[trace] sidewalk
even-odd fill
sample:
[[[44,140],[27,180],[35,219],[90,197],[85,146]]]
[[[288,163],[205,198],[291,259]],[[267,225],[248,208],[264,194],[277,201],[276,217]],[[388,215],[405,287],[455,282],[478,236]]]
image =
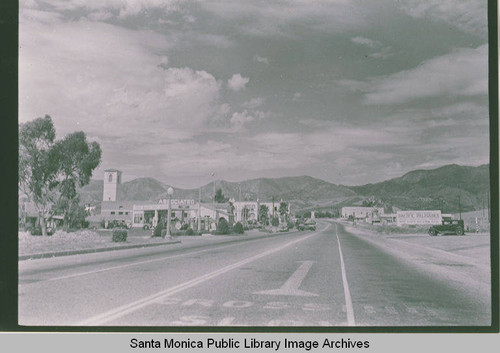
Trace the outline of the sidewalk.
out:
[[[105,243],[97,247],[92,247],[70,250],[60,250],[48,251],[33,253],[20,253],[18,259],[19,261],[54,257],[75,255],[120,250],[160,246],[182,243],[180,240],[172,239],[173,240],[153,241],[147,241],[147,240],[136,242],[137,241],[132,242],[128,241],[124,243]]]

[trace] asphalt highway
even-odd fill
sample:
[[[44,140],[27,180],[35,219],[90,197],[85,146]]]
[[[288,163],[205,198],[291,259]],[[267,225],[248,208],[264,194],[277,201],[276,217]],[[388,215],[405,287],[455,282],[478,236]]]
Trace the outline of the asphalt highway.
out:
[[[483,290],[465,290],[459,283],[425,271],[391,252],[334,222],[320,222],[316,231],[295,232],[253,237],[202,238],[190,243],[158,248],[135,249],[19,262],[19,324],[29,326],[322,326],[490,326],[490,310],[488,293]]]

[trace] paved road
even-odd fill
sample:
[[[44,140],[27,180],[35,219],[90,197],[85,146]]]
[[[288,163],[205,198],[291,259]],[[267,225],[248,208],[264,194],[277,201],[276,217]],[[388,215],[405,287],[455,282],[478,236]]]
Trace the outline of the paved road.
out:
[[[423,271],[351,231],[347,231],[342,224],[322,222],[316,232],[299,232],[274,236],[228,238],[231,242],[208,238],[199,239],[191,244],[158,249],[139,249],[20,262],[19,291],[19,316],[21,325],[136,326],[373,326],[457,326],[490,325],[490,313],[488,293],[463,290],[459,283]]]

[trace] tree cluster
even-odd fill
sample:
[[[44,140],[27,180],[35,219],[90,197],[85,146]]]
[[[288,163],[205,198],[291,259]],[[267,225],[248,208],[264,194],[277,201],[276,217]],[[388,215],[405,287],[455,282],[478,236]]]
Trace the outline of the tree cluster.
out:
[[[225,197],[223,193],[222,194],[222,189],[218,188],[220,189],[217,189],[214,198],[216,203],[225,203],[230,199],[226,197]]]
[[[19,190],[37,207],[42,234],[46,236],[46,220],[56,213],[61,213],[64,217],[64,225],[66,229],[73,223],[73,218],[81,219],[82,213],[79,204],[79,196],[76,189],[89,183],[93,170],[100,164],[102,151],[97,142],[88,143],[84,132],[74,132],[57,141],[52,117],[46,116],[23,124],[19,125]]]

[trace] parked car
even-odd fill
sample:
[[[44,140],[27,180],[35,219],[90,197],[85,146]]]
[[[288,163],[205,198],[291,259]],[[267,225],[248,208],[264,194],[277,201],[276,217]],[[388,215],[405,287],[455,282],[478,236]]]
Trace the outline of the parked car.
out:
[[[118,228],[122,228],[126,229],[130,228],[129,224],[124,220],[112,220],[108,222],[108,229]]]
[[[464,220],[443,220],[441,225],[434,225],[430,227],[428,232],[430,236],[443,235],[465,235],[464,224]]]
[[[297,228],[299,231],[308,230],[315,231],[316,229],[316,223],[312,222],[308,222],[306,223],[300,223]]]

